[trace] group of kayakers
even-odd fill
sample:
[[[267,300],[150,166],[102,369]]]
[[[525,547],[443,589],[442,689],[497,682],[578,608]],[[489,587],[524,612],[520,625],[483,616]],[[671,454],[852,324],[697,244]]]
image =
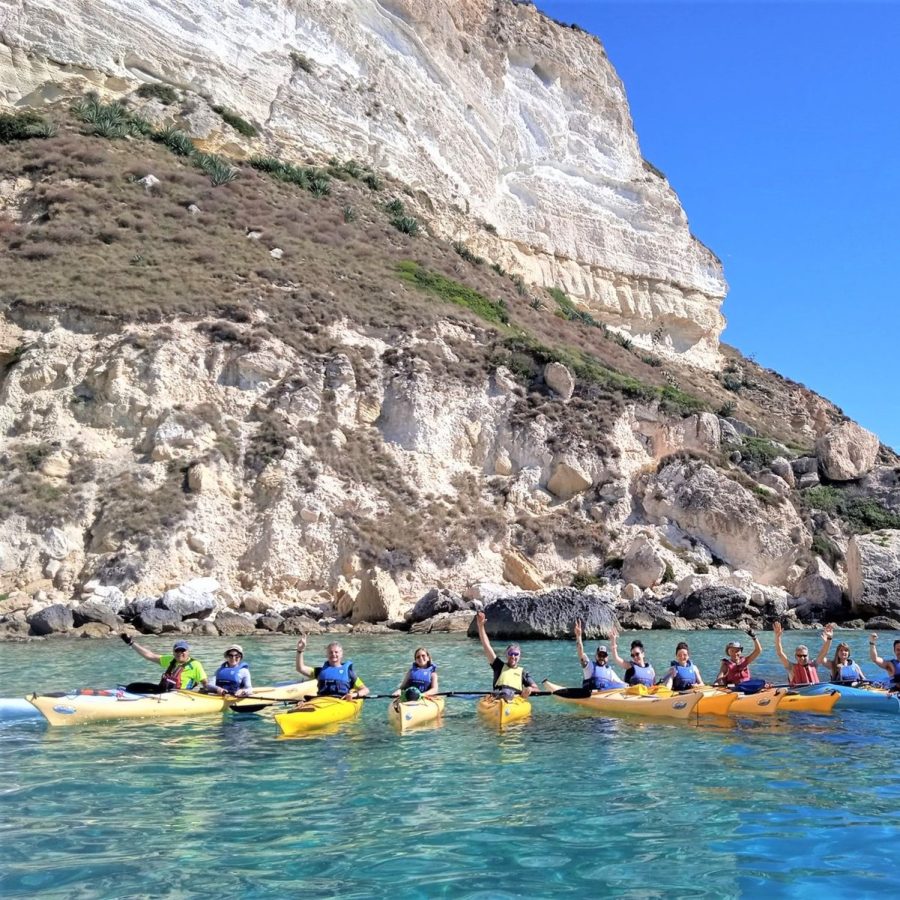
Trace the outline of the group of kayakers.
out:
[[[643,644],[638,638],[631,642],[630,664],[620,657],[617,646],[617,633],[614,629],[610,636],[611,655],[616,664],[626,670],[621,678],[610,665],[610,652],[605,645],[597,646],[595,660],[589,660],[583,649],[581,623],[576,621],[574,633],[578,655],[583,668],[583,687],[601,690],[637,685],[649,687],[659,683],[673,690],[686,690],[704,684],[699,668],[691,661],[688,642],[677,643],[674,659],[660,678],[646,659]],[[799,645],[795,652],[795,663],[789,660],[782,647],[783,626],[776,621],[774,628],[776,654],[784,667],[791,686],[820,683],[818,667],[825,666],[828,671],[828,682],[838,684],[850,684],[866,681],[865,676],[858,664],[851,659],[849,644],[840,641],[829,659],[835,626],[832,622],[822,631],[822,649],[812,662],[807,645]],[[748,633],[754,648],[745,656],[741,641],[729,641],[713,684],[732,687],[751,681],[750,664],[762,653],[762,646],[756,633],[750,629]],[[884,659],[877,654],[877,634],[871,634],[869,644],[871,661],[888,672],[890,688],[900,691],[900,639],[893,641],[893,659]]]
[[[619,656],[616,629],[611,632],[609,646],[599,645],[592,660],[583,647],[583,630],[580,621],[575,621],[574,634],[577,654],[582,668],[582,687],[598,691],[641,685],[649,688],[659,683],[678,692],[705,684],[698,667],[692,662],[688,642],[678,642],[673,660],[660,676],[648,660],[641,639],[631,641],[628,661]],[[212,677],[208,679],[201,663],[192,658],[188,642],[176,640],[171,654],[156,654],[123,633],[122,640],[144,658],[164,668],[159,684],[136,682],[126,686],[130,692],[145,693],[184,689],[244,697],[253,692],[249,669],[239,644],[232,644],[225,650],[225,658]],[[836,625],[830,623],[822,631],[822,648],[812,662],[808,646],[801,644],[795,650],[793,663],[782,647],[783,627],[774,623],[775,652],[785,669],[790,686],[820,683],[818,666],[826,667],[830,683],[850,684],[866,680],[861,668],[850,656],[850,647],[840,641],[829,658]],[[369,696],[369,690],[356,672],[352,661],[345,660],[342,645],[336,641],[327,644],[325,661],[319,667],[305,664],[306,636],[301,636],[296,645],[296,671],[317,681],[318,695],[354,699]],[[538,684],[522,666],[522,647],[515,642],[507,646],[504,660],[497,655],[487,635],[485,613],[477,612],[476,624],[481,646],[493,673],[492,690],[506,700],[518,694],[525,698],[538,691]],[[426,648],[417,647],[412,662],[392,696],[410,701],[439,693],[437,668]],[[751,681],[750,666],[763,650],[756,632],[747,631],[754,648],[745,656],[741,641],[729,641],[712,684],[733,687]],[[888,673],[890,689],[900,691],[900,638],[893,642],[893,659],[884,659],[877,654],[877,634],[869,638],[869,659]],[[612,663],[624,670],[620,677]]]

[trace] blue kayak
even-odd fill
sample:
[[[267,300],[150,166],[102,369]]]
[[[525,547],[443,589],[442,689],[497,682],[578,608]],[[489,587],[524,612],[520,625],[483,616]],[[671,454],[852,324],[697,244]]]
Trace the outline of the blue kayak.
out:
[[[891,693],[875,686],[850,686],[824,682],[819,684],[797,686],[791,689],[801,694],[816,695],[835,690],[842,694],[834,709],[838,712],[848,710],[876,711],[892,713],[900,713],[900,696],[896,693]]]
[[[35,707],[25,699],[9,698],[0,698],[0,722],[30,719],[41,720],[41,715]]]

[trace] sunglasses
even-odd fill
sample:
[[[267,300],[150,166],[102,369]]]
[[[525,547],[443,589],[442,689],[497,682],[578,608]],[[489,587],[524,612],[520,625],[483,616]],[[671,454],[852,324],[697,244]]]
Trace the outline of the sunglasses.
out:
[[[180,649],[175,649],[174,648],[173,653],[177,654],[182,653],[189,653],[189,649],[184,649],[178,648]]]
[[[242,654],[229,652],[225,654],[226,658],[240,658]]]
[[[642,653],[638,651],[639,652],[632,652],[630,655],[632,659],[637,659],[641,658],[642,654]]]
[[[508,652],[507,655],[508,657],[512,657],[519,658],[521,654],[518,652]]]
[[[802,659],[808,658],[808,654],[804,653],[797,653],[795,658]]]

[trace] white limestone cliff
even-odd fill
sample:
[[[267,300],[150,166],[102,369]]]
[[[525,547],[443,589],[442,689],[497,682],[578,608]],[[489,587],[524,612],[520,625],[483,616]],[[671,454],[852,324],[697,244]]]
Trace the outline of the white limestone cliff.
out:
[[[718,338],[725,323],[719,309],[726,290],[719,260],[691,235],[684,211],[668,182],[642,159],[623,87],[598,40],[585,32],[557,25],[531,6],[488,0],[265,0],[249,3],[238,0],[160,0],[152,5],[136,0],[5,0],[0,6],[0,99],[8,105],[33,105],[90,87],[116,97],[144,82],[161,80],[231,109],[260,126],[262,136],[252,147],[295,159],[310,155],[354,157],[400,177],[433,209],[433,229],[460,240],[536,284],[561,287],[607,324],[630,335],[635,343],[710,369],[718,366]],[[190,124],[195,136],[215,148],[243,155],[251,146],[215,116],[195,115]],[[496,234],[477,225],[480,220],[496,228]]]

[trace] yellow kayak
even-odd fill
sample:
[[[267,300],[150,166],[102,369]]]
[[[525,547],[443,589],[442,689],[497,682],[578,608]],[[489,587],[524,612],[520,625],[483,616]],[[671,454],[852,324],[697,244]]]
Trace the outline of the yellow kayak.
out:
[[[502,728],[512,723],[527,718],[531,713],[531,703],[519,695],[508,701],[498,697],[485,696],[477,704],[477,711],[488,722],[497,727]]]
[[[250,696],[239,699],[230,699],[229,708],[235,712],[254,711],[286,701],[299,701],[317,695],[318,686],[316,678],[305,681],[254,688]]]
[[[445,697],[431,697],[425,696],[416,701],[402,701],[398,698],[392,702],[388,708],[388,721],[401,732],[420,725],[440,720],[443,713],[445,702]]]
[[[817,695],[798,694],[790,691],[782,697],[778,705],[777,712],[806,712],[827,713],[831,712],[842,696],[837,690]]]
[[[359,698],[346,700],[339,697],[313,697],[309,702],[299,704],[294,708],[274,716],[275,720],[283,735],[293,735],[313,730],[335,723],[354,718],[361,710],[364,700]]]
[[[66,726],[93,722],[132,719],[186,717],[221,714],[229,704],[228,698],[191,691],[173,691],[160,694],[132,694],[122,690],[93,690],[83,689],[64,694],[32,694],[26,698],[53,726]]]
[[[787,694],[787,688],[771,688],[754,694],[744,695],[739,695],[729,708],[729,715],[737,716],[750,715],[774,715],[778,712],[780,704]]]
[[[697,708],[698,713],[702,715],[727,715],[731,712],[731,708],[735,702],[741,695],[735,692],[724,690],[715,689],[707,691],[701,691],[701,699]]]
[[[602,715],[615,714],[637,715],[646,717],[686,719],[697,712],[696,708],[703,695],[698,693],[673,694],[666,696],[650,692],[638,692],[631,689],[617,689],[592,693],[586,697],[568,696],[554,692],[564,690],[561,686],[545,680],[543,684],[545,689],[554,693],[554,698],[566,703],[570,703]],[[577,689],[572,693],[578,693]]]

